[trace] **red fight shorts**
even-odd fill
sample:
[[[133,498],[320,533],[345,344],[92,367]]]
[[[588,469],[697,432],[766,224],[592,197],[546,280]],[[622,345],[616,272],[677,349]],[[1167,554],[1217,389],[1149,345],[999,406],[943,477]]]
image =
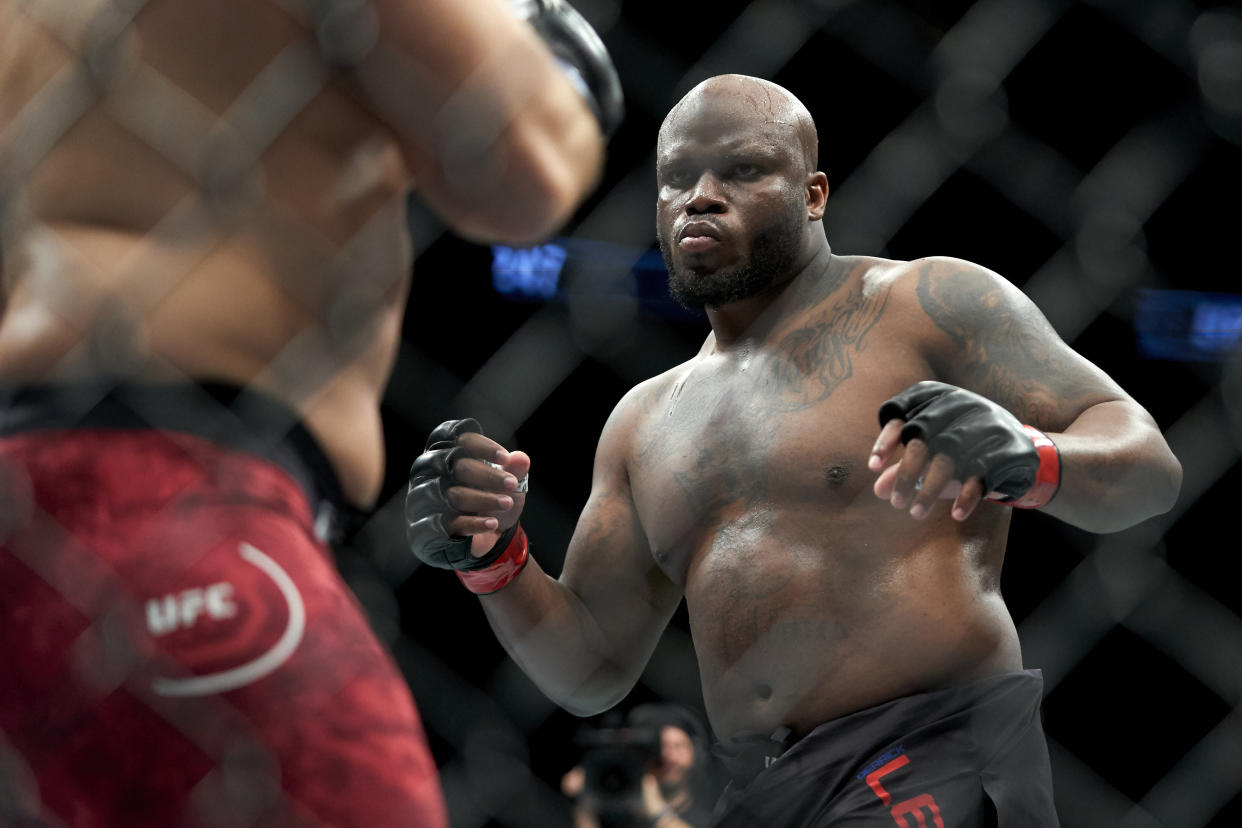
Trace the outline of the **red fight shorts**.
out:
[[[447,826],[438,774],[406,684],[335,569],[327,548],[315,538],[305,491],[279,466],[192,435],[159,430],[32,430],[0,438],[0,825],[100,826]]]

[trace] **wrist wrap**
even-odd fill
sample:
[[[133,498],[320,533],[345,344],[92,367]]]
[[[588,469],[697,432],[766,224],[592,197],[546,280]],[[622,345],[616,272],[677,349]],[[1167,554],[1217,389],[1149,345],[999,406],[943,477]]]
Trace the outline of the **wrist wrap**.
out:
[[[515,524],[514,531],[510,537],[508,532],[500,538],[496,546],[500,547],[502,543],[506,544],[485,568],[470,570],[457,570],[456,574],[466,588],[476,594],[484,595],[497,592],[515,578],[525,566],[529,558],[527,538],[520,524]],[[491,558],[498,550],[494,548],[484,559]]]
[[[1002,495],[993,496],[989,495],[986,499],[1016,508],[1031,509],[1042,507],[1050,502],[1059,490],[1060,482],[1060,455],[1055,443],[1042,432],[1029,425],[1023,424],[1022,428],[1034,443],[1039,459],[1035,480],[1030,489],[1020,497],[1012,498]]]

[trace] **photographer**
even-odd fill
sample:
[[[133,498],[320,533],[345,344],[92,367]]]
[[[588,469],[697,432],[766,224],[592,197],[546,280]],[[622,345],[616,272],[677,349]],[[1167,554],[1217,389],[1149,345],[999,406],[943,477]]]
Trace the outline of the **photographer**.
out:
[[[701,718],[688,708],[672,704],[648,704],[632,709],[624,728],[606,728],[585,732],[579,741],[585,749],[579,764],[562,777],[562,791],[574,801],[574,828],[637,828],[645,825],[660,828],[698,828],[709,825],[712,807],[720,791],[711,768],[708,734]]]

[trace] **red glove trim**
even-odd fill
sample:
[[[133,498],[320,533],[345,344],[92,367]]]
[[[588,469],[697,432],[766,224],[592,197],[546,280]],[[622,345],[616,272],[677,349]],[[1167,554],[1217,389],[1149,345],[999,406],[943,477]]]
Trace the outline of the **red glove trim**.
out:
[[[1032,440],[1036,448],[1039,459],[1035,482],[1022,497],[1010,500],[994,499],[998,503],[1016,508],[1031,509],[1042,507],[1051,501],[1059,490],[1061,466],[1059,451],[1054,442],[1042,432],[1029,425],[1022,425],[1023,429]]]
[[[502,554],[495,562],[483,569],[470,571],[458,570],[455,574],[472,593],[483,595],[494,593],[504,587],[520,573],[528,561],[528,543],[523,528],[518,523],[517,530]]]

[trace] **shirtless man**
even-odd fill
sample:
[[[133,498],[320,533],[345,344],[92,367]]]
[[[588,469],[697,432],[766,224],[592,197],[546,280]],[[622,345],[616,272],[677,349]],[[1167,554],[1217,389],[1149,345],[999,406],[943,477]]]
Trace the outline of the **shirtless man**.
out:
[[[179,825],[444,825],[447,817],[436,770],[407,687],[335,571],[325,541],[335,514],[372,507],[382,483],[383,451],[379,404],[397,348],[413,257],[404,219],[411,187],[458,235],[521,244],[559,228],[595,184],[602,165],[604,133],[620,118],[620,86],[601,43],[580,16],[557,0],[216,0],[82,1],[0,0],[0,630],[0,824]]]
[[[701,83],[673,108],[660,129],[657,150],[657,230],[676,299],[705,308],[713,330],[696,357],[633,388],[615,408],[599,441],[590,496],[556,580],[528,554],[519,523],[530,458],[485,438],[471,420],[443,424],[413,468],[406,508],[411,546],[426,561],[456,568],[513,658],[551,698],[580,716],[607,710],[631,690],[679,600],[686,599],[709,719],[734,778],[717,808],[717,825],[983,825],[1055,826],[1047,753],[1039,721],[1041,677],[1023,668],[1017,633],[998,588],[1012,506],[1035,507],[1088,531],[1113,532],[1171,508],[1182,474],[1152,418],[1106,375],[1068,347],[1021,292],[985,267],[950,258],[897,261],[833,253],[821,225],[829,186],[817,166],[817,136],[809,113],[787,90],[752,77],[720,76]]]

